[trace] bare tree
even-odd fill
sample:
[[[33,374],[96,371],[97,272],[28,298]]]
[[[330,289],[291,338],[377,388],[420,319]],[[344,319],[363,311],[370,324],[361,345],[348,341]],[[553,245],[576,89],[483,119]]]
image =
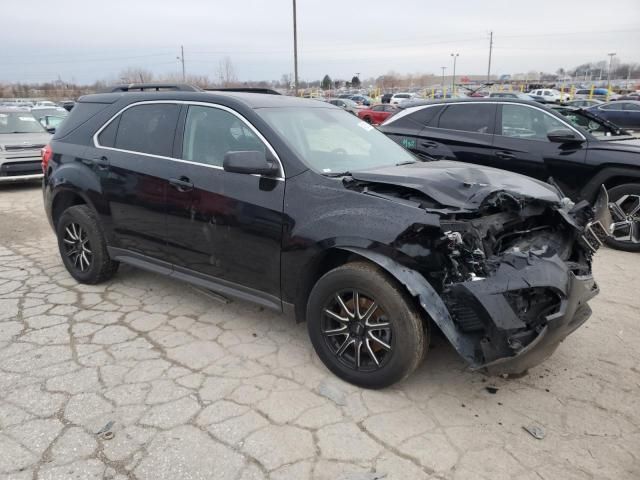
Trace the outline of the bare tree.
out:
[[[153,73],[150,71],[140,67],[128,67],[121,71],[119,75],[119,80],[125,83],[145,83],[153,81]]]
[[[234,86],[237,82],[237,77],[235,71],[235,69],[230,57],[227,56],[220,60],[217,74],[220,86],[225,87]]]

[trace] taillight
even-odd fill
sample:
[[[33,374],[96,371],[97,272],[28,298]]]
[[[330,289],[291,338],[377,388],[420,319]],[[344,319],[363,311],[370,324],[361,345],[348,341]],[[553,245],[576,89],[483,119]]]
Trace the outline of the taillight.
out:
[[[53,154],[51,147],[48,143],[41,151],[41,156],[42,162],[41,162],[43,174],[44,172],[45,174],[50,160]]]

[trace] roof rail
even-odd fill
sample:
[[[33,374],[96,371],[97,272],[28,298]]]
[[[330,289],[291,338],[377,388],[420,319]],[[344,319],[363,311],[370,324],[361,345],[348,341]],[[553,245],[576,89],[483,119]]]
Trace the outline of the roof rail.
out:
[[[187,84],[159,83],[133,83],[131,84],[125,84],[117,85],[108,88],[107,92],[127,92],[134,91],[138,92],[151,91],[183,91],[192,92],[203,91],[198,87]]]
[[[254,93],[264,94],[281,95],[280,93],[275,90],[267,88],[238,87],[231,87],[227,88],[206,88],[203,90],[208,91],[235,92]]]

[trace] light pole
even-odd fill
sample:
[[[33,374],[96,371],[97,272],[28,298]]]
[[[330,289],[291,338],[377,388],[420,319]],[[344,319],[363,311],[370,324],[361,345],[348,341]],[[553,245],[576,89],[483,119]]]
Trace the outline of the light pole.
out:
[[[296,4],[296,0],[293,0],[293,24],[294,46],[294,82],[295,96],[299,95],[298,94],[298,69],[297,46],[297,21]]]
[[[607,77],[607,90],[610,90],[611,76],[611,69],[613,57],[617,54],[615,52],[613,53],[608,53],[607,55],[610,57],[609,62]]]
[[[444,89],[445,77],[445,71],[447,67],[446,66],[442,66],[440,67],[442,70],[442,89]]]
[[[452,86],[452,95],[455,94],[455,84],[456,70],[456,66],[457,58],[459,55],[459,53],[451,53],[451,57],[453,57],[453,67]]]

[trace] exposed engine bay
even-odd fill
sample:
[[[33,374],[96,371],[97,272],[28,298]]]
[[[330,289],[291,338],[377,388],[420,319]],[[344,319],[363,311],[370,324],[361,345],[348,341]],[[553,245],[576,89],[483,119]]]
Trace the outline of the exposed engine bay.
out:
[[[361,177],[346,183],[364,193],[414,206],[436,217],[439,225],[415,224],[395,241],[398,249],[417,259],[416,269],[436,292],[431,292],[428,286],[421,294],[408,277],[405,284],[416,292],[422,306],[462,356],[475,368],[485,368],[491,373],[519,374],[549,357],[563,339],[587,320],[591,313],[587,301],[599,292],[591,273],[592,258],[607,233],[599,218],[607,206],[606,190],[597,210],[586,202],[575,204],[549,185],[543,183],[536,195],[504,189],[491,189],[488,183],[463,181],[445,186],[448,198],[461,201],[445,201],[442,189],[416,188],[412,185],[391,185],[389,180],[373,183],[370,175],[357,175]]]

